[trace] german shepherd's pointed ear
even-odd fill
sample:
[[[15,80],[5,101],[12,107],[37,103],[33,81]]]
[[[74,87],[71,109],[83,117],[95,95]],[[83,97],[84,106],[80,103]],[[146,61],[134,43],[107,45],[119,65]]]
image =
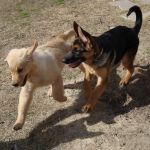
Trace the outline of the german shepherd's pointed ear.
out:
[[[78,26],[79,26],[74,20],[73,24],[73,28],[75,33],[76,38],[77,37],[79,36],[78,31]]]
[[[93,38],[89,33],[85,31],[79,26],[78,27],[78,32],[79,36],[84,43],[89,47],[87,48],[91,48],[94,47],[95,42]]]
[[[36,40],[35,39],[34,46],[30,47],[28,51],[28,54],[31,55],[35,50],[38,46],[38,44]]]

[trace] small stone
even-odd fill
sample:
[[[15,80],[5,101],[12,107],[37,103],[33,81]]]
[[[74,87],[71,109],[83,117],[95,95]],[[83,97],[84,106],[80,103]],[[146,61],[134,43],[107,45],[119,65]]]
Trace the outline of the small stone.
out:
[[[135,3],[133,3],[128,0],[119,0],[121,1],[109,2],[110,5],[118,6],[121,10],[130,10],[128,9],[135,5],[138,5]]]
[[[140,3],[146,4],[150,4],[150,0],[139,0],[142,2]]]
[[[79,94],[74,94],[76,95],[70,95],[70,97],[80,98],[78,97],[80,97]]]

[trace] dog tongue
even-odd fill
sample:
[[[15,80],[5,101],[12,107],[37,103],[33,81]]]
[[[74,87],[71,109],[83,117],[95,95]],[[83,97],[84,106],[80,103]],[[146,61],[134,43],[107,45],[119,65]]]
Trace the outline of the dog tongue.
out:
[[[78,61],[76,61],[67,65],[71,68],[78,66],[76,65],[78,65]]]

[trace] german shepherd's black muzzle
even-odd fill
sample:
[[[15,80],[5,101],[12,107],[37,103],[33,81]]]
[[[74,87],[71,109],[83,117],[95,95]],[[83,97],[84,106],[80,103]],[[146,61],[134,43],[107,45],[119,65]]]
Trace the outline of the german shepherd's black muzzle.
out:
[[[85,58],[79,57],[74,56],[76,55],[73,51],[69,51],[62,59],[62,62],[68,64],[69,67],[74,68],[78,66],[84,61],[85,61]]]

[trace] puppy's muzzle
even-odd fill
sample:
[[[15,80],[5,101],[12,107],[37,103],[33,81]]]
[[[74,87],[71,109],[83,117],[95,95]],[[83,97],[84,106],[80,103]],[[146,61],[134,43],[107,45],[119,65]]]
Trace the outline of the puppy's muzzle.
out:
[[[13,86],[17,87],[18,85],[18,83],[12,83]]]

